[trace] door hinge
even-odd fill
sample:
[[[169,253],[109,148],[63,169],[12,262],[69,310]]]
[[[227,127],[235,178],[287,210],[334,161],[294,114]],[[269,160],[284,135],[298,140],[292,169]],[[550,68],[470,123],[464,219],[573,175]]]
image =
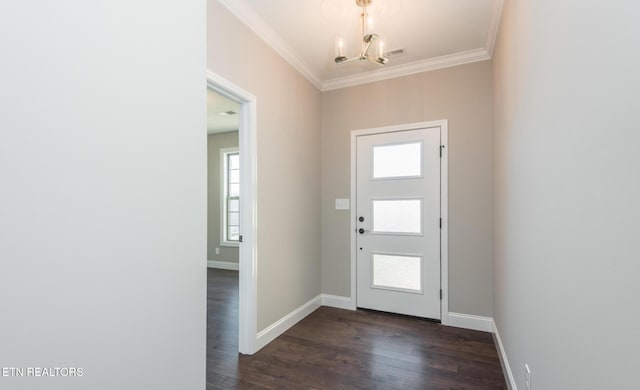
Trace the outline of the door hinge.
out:
[[[242,243],[243,241],[243,236],[241,235],[239,235],[239,242]]]
[[[439,154],[441,158],[443,154],[443,148],[445,147],[444,145],[440,145],[439,150]]]
[[[443,297],[442,293],[442,289],[440,289],[440,299],[441,301]]]
[[[442,218],[440,218],[439,221],[439,226],[441,230],[442,228]]]

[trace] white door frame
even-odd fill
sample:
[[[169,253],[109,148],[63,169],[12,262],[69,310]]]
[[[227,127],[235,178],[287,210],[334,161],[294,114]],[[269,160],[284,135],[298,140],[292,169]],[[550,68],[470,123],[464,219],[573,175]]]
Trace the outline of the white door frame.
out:
[[[240,104],[240,124],[239,135],[240,161],[242,172],[240,179],[240,191],[242,195],[240,200],[241,220],[241,232],[243,241],[239,246],[239,352],[243,354],[252,354],[256,352],[257,329],[257,203],[256,195],[257,187],[257,118],[256,97],[210,70],[207,70],[207,88],[227,98]]]
[[[352,130],[350,139],[351,153],[351,161],[350,180],[351,184],[350,195],[351,212],[350,217],[351,221],[350,226],[350,248],[351,309],[355,310],[357,306],[356,265],[356,258],[357,254],[356,245],[357,236],[356,231],[356,189],[357,137],[361,136],[437,127],[441,128],[441,139],[442,151],[440,183],[441,198],[440,213],[442,220],[442,226],[440,239],[441,251],[441,286],[442,290],[441,311],[441,322],[444,326],[449,324],[448,311],[448,188],[448,120],[441,120],[406,124],[358,130]]]

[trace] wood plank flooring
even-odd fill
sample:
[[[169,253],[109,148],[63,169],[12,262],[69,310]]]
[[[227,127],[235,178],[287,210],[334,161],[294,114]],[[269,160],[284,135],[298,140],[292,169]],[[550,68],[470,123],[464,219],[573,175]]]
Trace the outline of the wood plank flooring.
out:
[[[316,311],[253,356],[238,355],[238,271],[208,269],[207,389],[386,389],[473,389],[507,389],[492,334],[443,326],[434,322],[408,317],[363,310],[351,311],[322,307]]]

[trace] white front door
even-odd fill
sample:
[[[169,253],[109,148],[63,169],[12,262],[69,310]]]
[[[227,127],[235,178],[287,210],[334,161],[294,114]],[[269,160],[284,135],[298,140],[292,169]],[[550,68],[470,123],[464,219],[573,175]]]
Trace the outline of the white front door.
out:
[[[357,307],[435,319],[441,319],[440,207],[441,143],[441,127],[428,128],[358,136],[356,142],[356,233]]]

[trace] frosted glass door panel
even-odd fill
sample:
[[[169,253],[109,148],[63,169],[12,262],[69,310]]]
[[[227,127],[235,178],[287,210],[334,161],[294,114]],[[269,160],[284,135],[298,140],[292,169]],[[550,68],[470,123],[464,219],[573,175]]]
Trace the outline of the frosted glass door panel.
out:
[[[378,146],[373,146],[373,178],[377,179],[403,177],[418,177],[422,176],[422,142],[416,142],[413,143]]]
[[[407,200],[373,200],[372,205],[373,233],[393,233],[420,234],[422,231],[421,227],[422,203],[421,199],[411,199]]]
[[[418,292],[422,292],[421,281],[421,257],[405,256],[397,256],[377,254],[373,254],[373,287],[407,290]]]

